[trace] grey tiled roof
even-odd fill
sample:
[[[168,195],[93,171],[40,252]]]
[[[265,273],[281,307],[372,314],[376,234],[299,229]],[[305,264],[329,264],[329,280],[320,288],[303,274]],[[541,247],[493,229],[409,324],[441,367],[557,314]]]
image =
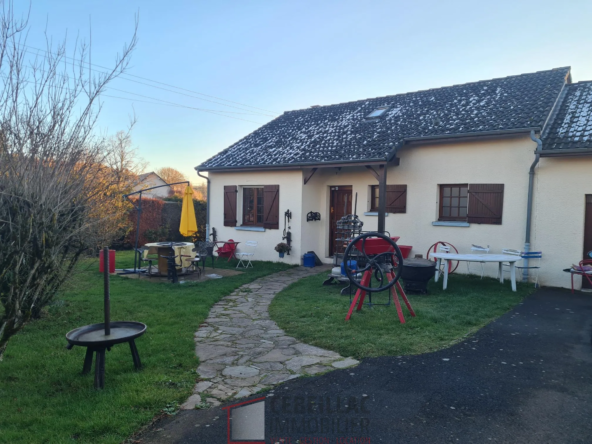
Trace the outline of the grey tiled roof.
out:
[[[567,67],[545,71],[422,91],[286,112],[280,116],[200,165],[200,169],[248,166],[258,166],[345,161],[361,161],[373,159],[385,159],[396,146],[407,138],[486,132],[538,127],[542,128],[571,69]],[[370,121],[365,117],[381,105],[389,107],[387,112],[377,119]]]
[[[543,150],[580,149],[592,149],[592,82],[580,82],[575,84],[567,85],[564,97],[549,129],[543,135]]]

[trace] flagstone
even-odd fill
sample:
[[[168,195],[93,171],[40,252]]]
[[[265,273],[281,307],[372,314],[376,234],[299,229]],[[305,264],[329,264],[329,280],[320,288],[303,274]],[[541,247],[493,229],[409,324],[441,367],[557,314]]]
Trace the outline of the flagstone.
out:
[[[227,367],[221,372],[225,376],[230,376],[238,378],[245,378],[257,375],[259,374],[259,370],[255,368],[246,366],[236,366],[232,367]]]
[[[332,365],[333,367],[341,369],[350,367],[359,364],[359,361],[356,360],[352,358],[346,358],[345,360],[333,362]]]
[[[343,358],[337,353],[301,343],[281,330],[274,321],[269,318],[268,307],[276,294],[290,284],[319,270],[297,268],[259,279],[238,289],[214,305],[206,321],[201,324],[194,337],[196,344],[196,353],[200,360],[200,364],[197,370],[200,376],[209,380],[197,382],[193,393],[204,393],[208,396],[206,400],[212,406],[220,405],[220,402],[231,397],[239,398],[248,396],[268,387],[298,377],[303,373],[311,375],[357,364],[352,358]],[[197,400],[194,404],[202,402],[193,396],[184,404],[186,408],[192,408],[191,403]]]
[[[318,363],[320,361],[318,357],[306,356],[299,356],[291,359],[285,363],[287,369],[293,371],[299,371],[301,367]]]
[[[226,384],[233,387],[252,387],[256,385],[261,379],[261,376],[253,376],[255,377],[245,378],[233,378],[225,379],[224,382]]]
[[[321,348],[302,343],[299,343],[292,346],[303,354],[308,355],[322,356],[331,357],[339,357],[340,355],[336,352],[325,350]]]
[[[199,381],[201,382],[197,383],[194,389],[194,393],[199,393],[204,391],[208,389],[209,387],[213,385],[213,382],[207,381]]]
[[[254,362],[281,362],[286,361],[291,358],[288,356],[284,355],[280,349],[273,349],[273,350],[266,354],[262,356],[255,359],[254,358]]]

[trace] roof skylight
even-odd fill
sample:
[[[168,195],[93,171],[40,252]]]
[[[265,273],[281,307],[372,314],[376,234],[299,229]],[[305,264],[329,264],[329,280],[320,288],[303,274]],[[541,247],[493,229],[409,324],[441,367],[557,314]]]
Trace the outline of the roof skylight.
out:
[[[381,116],[387,111],[388,107],[384,106],[385,107],[379,107],[366,116],[366,118],[377,118]]]

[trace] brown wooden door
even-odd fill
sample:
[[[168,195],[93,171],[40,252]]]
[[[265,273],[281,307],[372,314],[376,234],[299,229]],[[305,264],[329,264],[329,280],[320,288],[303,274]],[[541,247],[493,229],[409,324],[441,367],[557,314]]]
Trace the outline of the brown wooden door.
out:
[[[330,230],[329,253],[331,257],[336,253],[343,253],[344,249],[336,243],[336,223],[344,216],[352,213],[352,186],[340,186],[338,187],[331,187],[330,206]]]
[[[583,251],[584,259],[591,259],[587,254],[587,252],[592,251],[592,195],[586,195],[585,219],[584,240],[584,247]],[[583,278],[582,283],[583,288],[592,288],[590,284],[587,279]]]

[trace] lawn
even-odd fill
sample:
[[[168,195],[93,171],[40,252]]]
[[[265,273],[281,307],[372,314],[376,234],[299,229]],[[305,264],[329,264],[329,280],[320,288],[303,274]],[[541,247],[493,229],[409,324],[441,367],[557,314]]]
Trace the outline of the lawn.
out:
[[[106,357],[106,388],[102,391],[93,390],[93,374],[81,375],[85,349],[78,347],[66,351],[65,333],[77,327],[103,321],[103,279],[96,259],[80,262],[75,275],[40,319],[32,322],[10,341],[0,371],[0,443],[120,443],[165,410],[172,411],[189,396],[195,383],[198,362],[194,350],[193,334],[207,316],[211,306],[238,287],[260,277],[289,268],[282,263],[256,262],[253,268],[240,275],[202,282],[181,284],[157,283],[115,276],[111,280],[111,320],[133,320],[147,323],[147,333],[136,341],[144,369],[138,373],[134,371],[128,344],[115,345]],[[116,259],[118,268],[133,265],[133,253],[118,251]],[[218,261],[217,268],[229,267],[233,265]]]
[[[407,295],[417,316],[413,318],[402,303],[406,324],[400,324],[394,304],[389,307],[384,306],[364,307],[361,312],[354,311],[350,321],[344,321],[350,304],[349,297],[340,295],[341,286],[322,286],[326,273],[304,278],[291,285],[276,296],[270,307],[270,315],[286,333],[304,342],[337,352],[344,356],[352,356],[357,358],[394,355],[419,354],[447,347],[470,335],[488,323],[508,311],[534,290],[533,285],[518,284],[517,292],[512,292],[508,279],[503,285],[497,280],[475,276],[450,275],[447,291],[442,291],[442,282],[430,281],[428,295]],[[374,294],[373,302],[386,303],[387,292]]]

